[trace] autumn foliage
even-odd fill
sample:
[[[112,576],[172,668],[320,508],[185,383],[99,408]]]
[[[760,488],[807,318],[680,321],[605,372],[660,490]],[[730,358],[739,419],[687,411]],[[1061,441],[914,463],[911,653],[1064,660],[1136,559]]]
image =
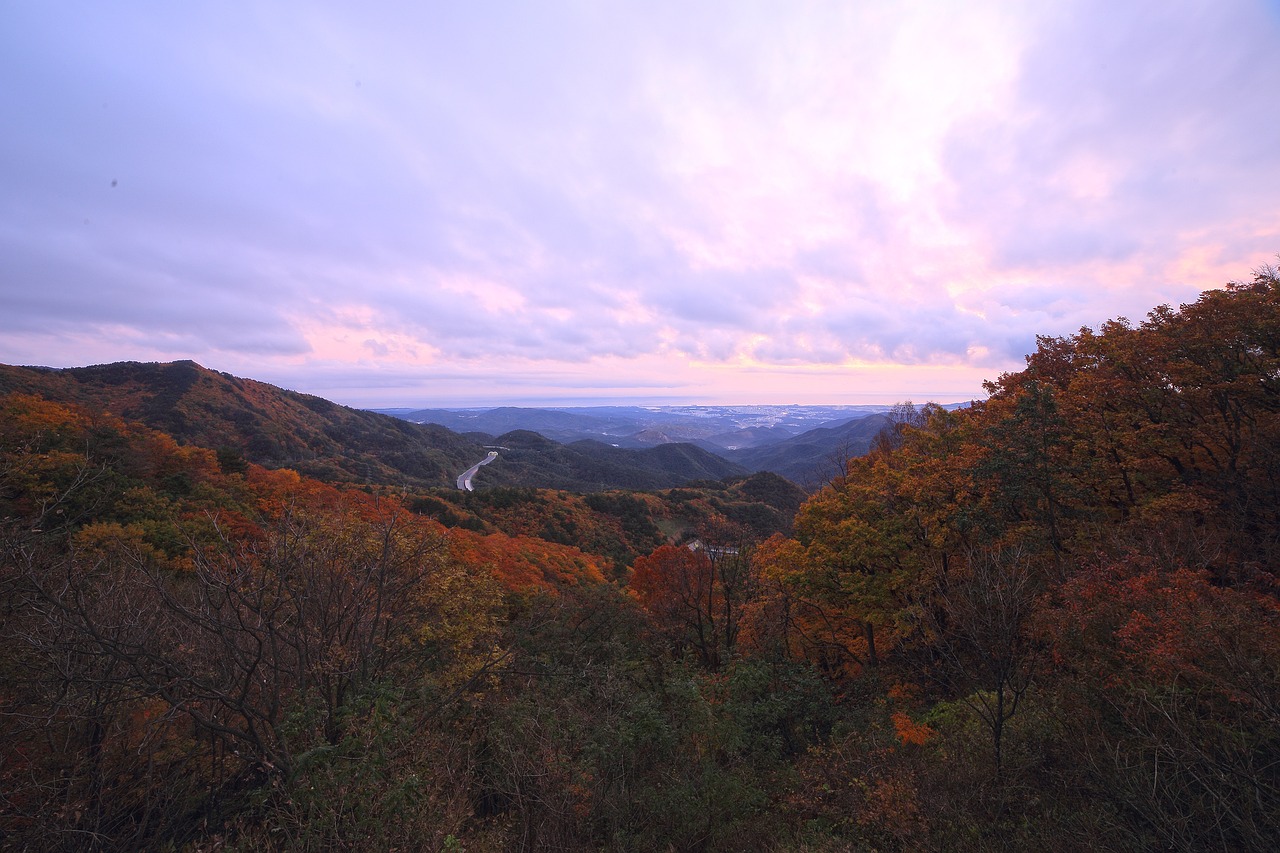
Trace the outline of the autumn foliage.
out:
[[[1280,808],[1277,727],[1277,542],[1280,469],[1280,281],[1270,268],[1177,310],[1159,307],[1141,325],[1119,320],[1063,338],[1041,338],[1024,371],[990,382],[990,399],[959,412],[922,408],[802,507],[794,536],[757,551],[757,570],[770,603],[759,612],[791,655],[816,662],[853,693],[887,681],[914,684],[914,702],[889,714],[900,743],[934,751],[932,764],[900,759],[914,797],[939,797],[942,809],[968,803],[959,826],[985,814],[968,840],[931,827],[930,838],[944,848],[1005,844],[1020,831],[999,818],[1010,797],[1058,798],[1078,804],[1073,819],[1042,806],[1037,819],[1054,828],[1056,848],[1268,849],[1275,845]],[[884,692],[871,706],[889,709],[903,702]],[[971,788],[963,794],[950,782],[968,776]]]
[[[499,489],[472,495],[331,484],[251,464],[229,447],[201,448],[96,409],[22,392],[0,397],[0,847],[17,849],[920,850],[1274,850],[1280,843],[1280,283],[1272,268],[1185,305],[1039,342],[1025,369],[990,382],[988,399],[961,409],[899,404],[869,454],[849,460],[797,510],[787,486],[765,476],[645,494]]]

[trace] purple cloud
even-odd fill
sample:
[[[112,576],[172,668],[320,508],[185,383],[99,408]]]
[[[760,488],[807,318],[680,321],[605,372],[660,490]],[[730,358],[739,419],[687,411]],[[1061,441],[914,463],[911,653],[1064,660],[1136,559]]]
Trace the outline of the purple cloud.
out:
[[[0,36],[0,106],[7,118],[0,153],[0,361],[57,364],[184,357],[366,405],[433,404],[432,394],[493,401],[591,393],[819,398],[854,383],[892,398],[979,395],[981,379],[1017,366],[1036,338],[1194,298],[1197,291],[1242,276],[1280,250],[1280,120],[1272,104],[1280,83],[1275,6],[1246,0],[1193,4],[1073,2],[1048,9],[940,2],[893,10],[831,1],[788,7],[729,3],[611,8],[552,3],[532,8],[387,6],[366,10],[294,2],[161,8],[130,2],[88,8],[55,2],[10,9]]]

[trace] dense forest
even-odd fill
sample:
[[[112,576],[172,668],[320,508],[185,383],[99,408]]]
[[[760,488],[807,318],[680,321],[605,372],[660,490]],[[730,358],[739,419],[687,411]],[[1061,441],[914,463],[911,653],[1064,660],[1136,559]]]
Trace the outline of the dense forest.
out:
[[[983,402],[958,410],[900,404],[865,455],[852,458],[809,498],[775,475],[736,476],[666,489],[579,494],[527,487],[460,494],[412,483],[328,482],[250,461],[232,431],[202,442],[50,387],[13,389],[0,400],[0,850],[776,850],[1276,850],[1280,836],[1280,273],[1267,267],[1192,304],[1039,341],[1024,370],[994,379]],[[309,450],[310,474],[369,458],[350,450],[330,464],[323,455],[332,434]]]

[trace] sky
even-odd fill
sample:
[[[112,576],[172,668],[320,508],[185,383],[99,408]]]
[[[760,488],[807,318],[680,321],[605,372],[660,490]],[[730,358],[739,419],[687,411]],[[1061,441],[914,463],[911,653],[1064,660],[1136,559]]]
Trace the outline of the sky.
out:
[[[1276,260],[1280,242],[1280,8],[1278,0],[1056,0],[1052,3],[775,0],[469,2],[131,2],[4,0],[0,12],[0,363],[57,366],[183,359],[360,407],[525,405],[953,402],[983,397],[982,382],[1021,368],[1038,335],[1061,335],[1187,301]]]

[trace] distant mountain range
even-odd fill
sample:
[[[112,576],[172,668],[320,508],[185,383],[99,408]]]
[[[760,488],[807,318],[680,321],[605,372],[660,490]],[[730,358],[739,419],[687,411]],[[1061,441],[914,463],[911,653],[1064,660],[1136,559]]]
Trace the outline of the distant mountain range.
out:
[[[184,443],[207,447],[269,467],[287,467],[319,479],[421,487],[452,487],[458,474],[500,446],[499,458],[475,477],[475,487],[532,486],[584,492],[617,489],[651,490],[675,487],[696,480],[720,480],[768,470],[810,490],[830,480],[846,458],[865,453],[888,422],[886,406],[758,406],[604,407],[549,409],[506,407],[483,410],[404,409],[358,410],[268,384],[210,370],[189,360],[163,364],[129,362],[65,369],[0,365],[0,393],[23,392],[112,413],[168,433]]]
[[[561,443],[592,441],[620,448],[660,447],[673,443],[692,444],[753,472],[770,470],[810,490],[828,481],[840,468],[845,459],[866,453],[879,432],[890,424],[888,405],[837,406],[730,406],[533,408],[503,407],[491,409],[381,409],[377,411],[419,423],[441,425],[485,441],[494,441],[497,434],[513,430],[529,431]]]
[[[517,429],[529,430],[563,443],[588,438],[621,447],[647,447],[674,442],[691,442],[717,453],[778,442],[819,427],[829,427],[891,409],[889,405],[833,406],[685,406],[663,407],[620,406],[536,408],[504,407],[485,409],[378,409],[374,410],[421,424],[436,424],[461,433],[478,432],[493,436]]]

